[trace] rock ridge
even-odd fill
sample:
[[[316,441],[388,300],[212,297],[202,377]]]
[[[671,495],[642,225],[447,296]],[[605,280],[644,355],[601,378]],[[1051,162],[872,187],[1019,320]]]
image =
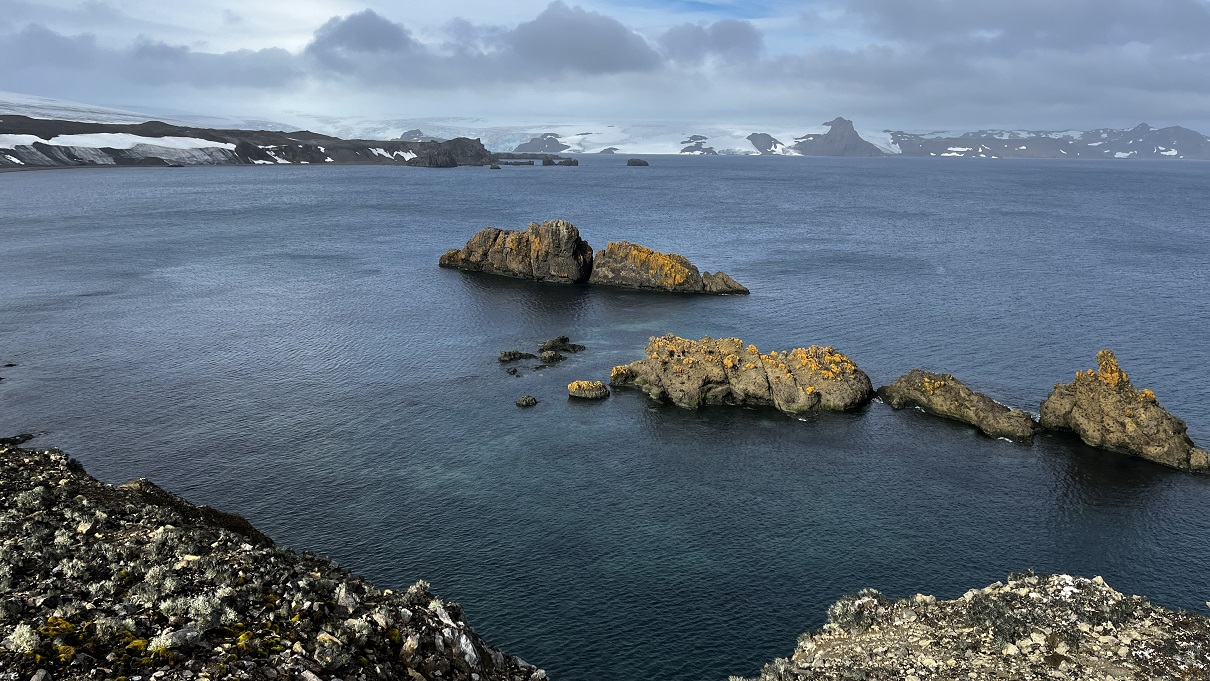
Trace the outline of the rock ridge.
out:
[[[551,220],[543,223],[531,223],[526,231],[509,230],[487,227],[472,236],[462,249],[453,249],[441,255],[439,266],[565,284],[583,283],[588,280],[593,266],[592,247],[581,238],[575,226],[564,220]]]
[[[58,449],[20,449],[21,438],[0,439],[0,668],[20,679],[74,680],[131,678],[343,680],[456,678],[489,681],[541,681],[546,673],[485,643],[465,621],[459,604],[434,596],[422,580],[402,592],[380,589],[317,554],[280,548],[238,515],[191,504],[143,479],[119,487],[100,483]]]
[[[1037,425],[1030,414],[1001,404],[986,395],[974,391],[950,374],[940,374],[914,369],[887,386],[880,387],[877,392],[879,397],[896,409],[912,406],[920,407],[928,412],[975,426],[990,437],[1002,437],[1027,444],[1032,442]]]
[[[718,294],[735,293],[748,294],[748,290],[726,274],[705,272],[704,276],[687,258],[675,253],[662,253],[637,244],[621,241],[608,243],[606,248],[596,252],[589,284],[639,289],[689,293],[714,293]]]

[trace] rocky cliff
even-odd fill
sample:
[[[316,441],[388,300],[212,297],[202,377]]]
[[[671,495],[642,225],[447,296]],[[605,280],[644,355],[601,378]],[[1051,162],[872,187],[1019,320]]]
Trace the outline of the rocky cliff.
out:
[[[480,679],[484,681],[540,681],[544,672],[485,643],[464,620],[460,606],[431,594],[423,581],[400,592],[378,588],[317,555],[278,547],[240,516],[190,504],[143,479],[117,487],[100,483],[60,451],[20,449],[15,438],[0,440],[0,667],[17,679],[68,680],[138,678],[193,679],[293,679],[297,681],[395,679]]]
[[[1193,679],[1210,677],[1210,620],[1200,615],[1157,607],[1140,596],[1124,596],[1095,576],[1092,580],[1066,575],[1037,575],[1025,572],[946,602],[924,594],[893,602],[874,589],[866,589],[830,605],[823,629],[801,635],[792,655],[768,663],[754,681],[976,679],[1011,679],[1025,681],[1132,679]]]
[[[1030,414],[998,403],[986,395],[973,391],[961,381],[948,374],[940,374],[914,369],[887,386],[880,387],[877,392],[879,397],[896,409],[913,406],[921,408],[927,412],[973,425],[990,437],[1003,437],[1025,443],[1031,443],[1037,426]]]
[[[1097,353],[1098,368],[1077,373],[1073,382],[1067,384],[1057,383],[1051,393],[1041,405],[1040,420],[1042,427],[1073,431],[1087,444],[1117,452],[1130,454],[1180,469],[1210,472],[1210,457],[1205,450],[1196,448],[1187,433],[1186,424],[1162,407],[1151,390],[1137,390],[1110,350],[1104,349]]]
[[[745,346],[738,338],[688,340],[670,334],[649,340],[644,359],[612,369],[611,380],[612,385],[638,387],[654,399],[667,400],[678,406],[691,409],[709,405],[771,406],[790,414],[822,409],[845,410],[860,406],[870,399],[872,392],[870,380],[848,357],[831,347],[814,346],[783,352],[760,353],[754,344]]]
[[[609,243],[606,248],[596,252],[589,284],[685,293],[748,294],[749,290],[724,273],[701,273],[689,260],[678,254],[654,251],[643,246],[623,241]]]
[[[439,266],[566,284],[587,282],[593,269],[593,253],[589,244],[581,239],[577,228],[569,222],[562,220],[552,220],[540,224],[532,222],[526,231],[502,230],[492,227],[484,228],[470,238],[462,249],[450,250],[440,257]]]

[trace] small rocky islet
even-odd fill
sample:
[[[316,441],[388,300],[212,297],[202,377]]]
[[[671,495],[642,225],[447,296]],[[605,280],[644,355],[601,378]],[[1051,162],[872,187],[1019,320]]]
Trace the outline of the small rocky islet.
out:
[[[565,220],[552,220],[542,223],[531,223],[526,231],[484,228],[471,237],[461,249],[451,249],[439,258],[439,266],[553,283],[593,285],[679,293],[748,294],[748,290],[724,272],[703,272],[681,255],[664,253],[624,241],[609,243],[606,248],[595,253],[573,224]]]

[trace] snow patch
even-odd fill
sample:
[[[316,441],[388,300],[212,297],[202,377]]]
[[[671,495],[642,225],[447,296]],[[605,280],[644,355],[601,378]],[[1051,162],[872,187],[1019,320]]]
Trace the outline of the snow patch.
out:
[[[139,145],[143,145],[174,149],[220,148],[231,151],[235,150],[235,144],[218,142],[196,138],[182,137],[148,137],[124,133],[93,133],[89,134],[58,135],[45,143],[55,146],[94,148],[131,149]]]
[[[1174,149],[1167,149],[1160,151],[1160,154],[1166,156],[1174,156],[1178,154],[1178,151]]]
[[[37,142],[41,142],[45,143],[46,141],[34,135],[0,134],[0,149],[14,149],[18,146],[29,146]]]
[[[949,147],[948,150],[950,152],[969,152],[974,150],[973,148],[965,147]]]
[[[1134,150],[1129,152],[1116,152],[1114,155],[1115,158],[1129,158],[1135,154]]]

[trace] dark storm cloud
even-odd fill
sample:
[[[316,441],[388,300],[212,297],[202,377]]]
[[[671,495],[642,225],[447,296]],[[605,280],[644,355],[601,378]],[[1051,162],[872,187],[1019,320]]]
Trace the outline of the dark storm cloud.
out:
[[[219,53],[195,52],[187,47],[143,40],[128,52],[118,54],[119,63],[130,80],[137,83],[150,85],[185,84],[202,88],[229,87],[273,88],[287,85],[302,77],[303,73],[294,55],[284,49],[241,50]]]
[[[706,25],[696,24],[681,24],[670,29],[659,38],[659,44],[666,54],[675,61],[687,63],[699,63],[711,56],[717,56],[728,62],[742,62],[753,61],[759,57],[763,48],[763,36],[749,21],[729,19]]]
[[[642,37],[616,20],[578,7],[570,7],[561,1],[552,2],[536,19],[521,24],[507,36],[508,45],[520,61],[545,70],[601,74],[652,70],[660,64],[660,57]]]

